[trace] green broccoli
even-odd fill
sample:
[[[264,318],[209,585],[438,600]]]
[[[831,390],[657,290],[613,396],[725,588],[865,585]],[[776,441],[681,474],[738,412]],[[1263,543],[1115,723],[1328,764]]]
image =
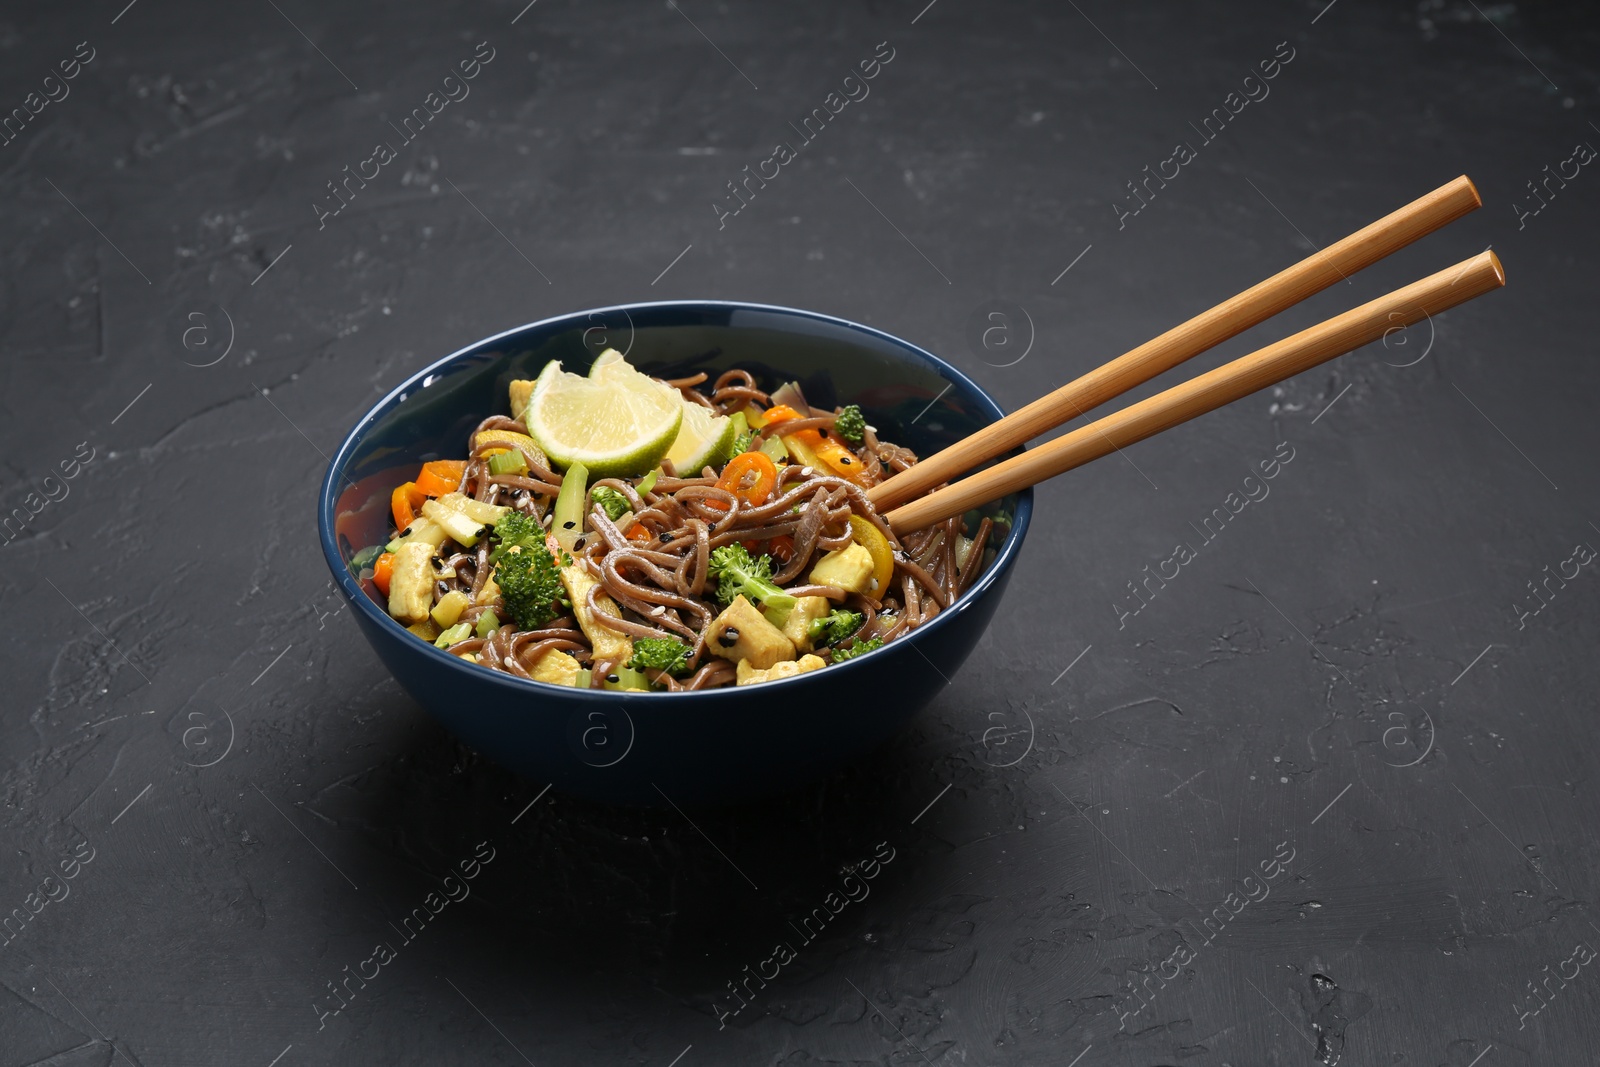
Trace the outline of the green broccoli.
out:
[[[632,505],[626,496],[620,492],[608,486],[596,486],[592,491],[593,502],[601,507],[610,520],[615,522],[625,513],[632,510]]]
[[[828,616],[811,621],[807,632],[813,642],[820,645],[830,645],[846,639],[861,627],[864,617],[861,613],[842,609],[832,610]]]
[[[710,575],[719,578],[717,597],[723,604],[729,604],[740,594],[763,608],[775,625],[781,625],[797,602],[796,598],[771,582],[772,562],[769,556],[763,555],[753,559],[741,543],[729,543],[710,553],[708,568]]]
[[[627,665],[636,670],[662,670],[674,676],[680,675],[686,672],[691,649],[689,645],[675,638],[657,638],[645,637],[634,640],[634,655]]]
[[[831,650],[830,660],[833,664],[857,657],[876,650],[883,646],[883,639],[875,637],[864,641],[856,640],[849,648],[836,648]]]
[[[855,443],[859,443],[863,440],[866,424],[862,410],[858,405],[850,404],[840,409],[835,422],[834,429],[842,439]]]
[[[502,546],[503,555],[495,566],[493,578],[498,586],[508,612],[521,630],[536,629],[551,621],[570,606],[563,587],[555,558],[542,541],[531,545]]]
[[[497,562],[514,546],[528,547],[545,545],[545,531],[535,517],[512,509],[504,515],[494,524],[493,536],[496,546],[492,551],[490,558],[492,562]]]

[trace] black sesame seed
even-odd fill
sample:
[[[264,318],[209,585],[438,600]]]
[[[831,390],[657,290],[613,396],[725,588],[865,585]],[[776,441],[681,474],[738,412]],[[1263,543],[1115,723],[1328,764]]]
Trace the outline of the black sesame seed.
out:
[[[620,682],[620,677],[616,674],[608,674],[606,680],[611,683],[615,684]]]
[[[729,627],[718,637],[718,641],[721,646],[727,648],[734,646],[738,641],[740,637],[739,631],[735,628]]]
[[[563,529],[571,529],[576,527],[576,521],[569,520],[563,523]]]
[[[663,531],[658,536],[661,543],[669,543],[674,539],[670,533]]]
[[[852,459],[848,457],[840,457],[840,461],[842,465],[849,465],[852,461]]]

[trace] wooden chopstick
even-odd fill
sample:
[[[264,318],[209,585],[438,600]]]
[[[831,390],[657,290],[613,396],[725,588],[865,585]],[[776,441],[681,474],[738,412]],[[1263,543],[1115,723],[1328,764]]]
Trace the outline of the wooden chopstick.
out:
[[[1033,449],[889,512],[885,518],[898,535],[914,531],[1044,480],[1139,441],[1374,341],[1393,329],[1406,326],[1504,285],[1504,271],[1495,253],[1487,251],[1063,435]]]
[[[1234,336],[1476,209],[1482,204],[1477,188],[1463,175],[1330,246],[1061,387],[987,427],[870,489],[869,496],[880,511],[891,509],[1082,414]]]

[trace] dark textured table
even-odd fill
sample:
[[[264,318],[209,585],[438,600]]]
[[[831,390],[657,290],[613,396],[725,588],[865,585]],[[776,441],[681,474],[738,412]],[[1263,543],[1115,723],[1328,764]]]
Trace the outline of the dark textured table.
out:
[[[1597,605],[1594,316],[1596,26],[1581,7],[1354,0],[1198,5],[905,3],[403,4],[111,2],[11,5],[0,17],[4,470],[0,594],[6,609],[0,1065],[612,1064],[1480,1065],[1593,1063],[1600,1048],[1594,773]],[[1047,485],[1005,607],[977,653],[915,727],[878,756],[798,795],[738,810],[636,812],[577,803],[498,769],[438,729],[389,679],[342,610],[315,542],[312,499],[333,445],[366,408],[413,369],[490,332],[568,310],[642,299],[717,296],[815,308],[893,331],[948,357],[1013,408],[1464,171],[1481,185],[1484,210],[1196,361],[1208,367],[1492,245],[1508,266],[1507,289]]]

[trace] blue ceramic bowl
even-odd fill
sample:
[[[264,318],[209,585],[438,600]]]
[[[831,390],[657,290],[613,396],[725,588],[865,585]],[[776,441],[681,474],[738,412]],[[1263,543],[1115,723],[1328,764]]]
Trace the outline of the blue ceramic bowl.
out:
[[[912,344],[868,327],[810,312],[752,304],[695,301],[637,304],[562,316],[507,331],[464,348],[413,375],[366,414],[340,445],[322,485],[317,519],[324,555],[367,640],[406,691],[456,735],[493,760],[555,788],[610,803],[699,805],[731,802],[793,789],[867,753],[887,740],[947,684],[980,639],[1001,597],[1031,516],[1031,490],[990,506],[1011,516],[1009,534],[991,540],[992,562],[957,603],[911,634],[859,659],[776,683],[689,693],[628,693],[558,688],[469,664],[410,635],[364,588],[348,562],[355,551],[388,539],[389,493],[427,460],[462,456],[470,429],[485,416],[506,411],[508,381],[533,377],[550,358],[582,374],[602,349],[615,346],[642,370],[667,378],[744,366],[768,389],[795,378],[816,406],[858,402],[882,437],[928,455],[1003,415],[996,403],[956,369]]]

